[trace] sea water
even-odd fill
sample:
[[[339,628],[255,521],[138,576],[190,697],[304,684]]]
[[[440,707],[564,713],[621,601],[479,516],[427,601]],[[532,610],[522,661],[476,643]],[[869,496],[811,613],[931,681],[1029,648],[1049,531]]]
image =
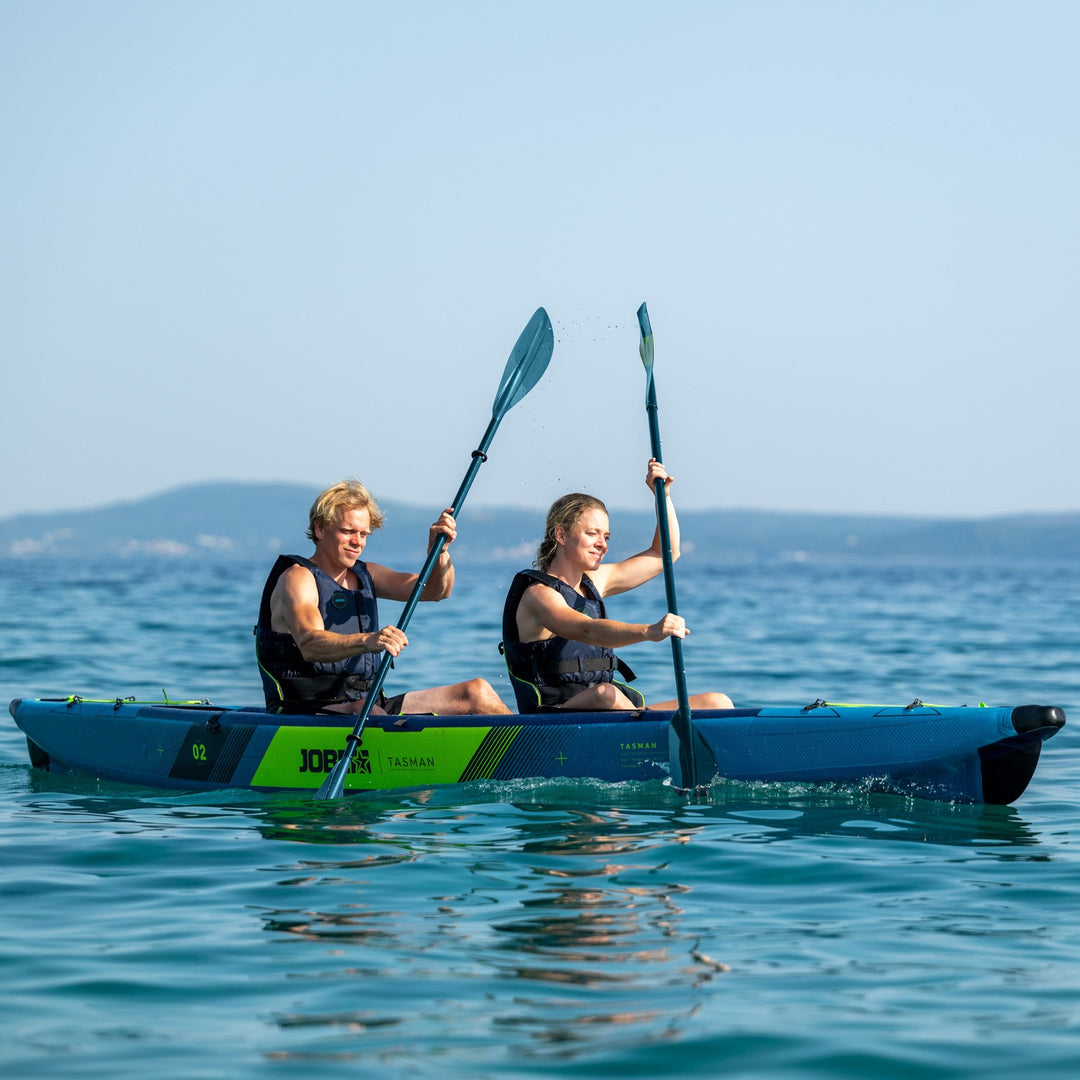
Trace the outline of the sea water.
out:
[[[943,804],[841,786],[722,783],[695,801],[662,784],[488,783],[319,803],[293,796],[171,793],[33,771],[14,723],[0,723],[0,1076],[25,1078],[706,1076],[763,1077],[1075,1077],[1080,1066],[1080,569],[1042,562],[800,560],[720,564],[689,556],[678,564],[680,608],[692,630],[684,648],[692,690],[723,689],[742,705],[814,701],[1058,704],[1073,720],[1048,744],[1029,790],[1011,808]],[[205,697],[227,705],[260,700],[250,634],[265,566],[218,557],[64,563],[9,559],[0,565],[0,696]],[[511,700],[497,645],[501,602],[513,565],[461,566],[453,599],[417,608],[389,692],[483,675]],[[674,696],[669,646],[646,643],[624,651],[651,699]],[[663,587],[657,582],[611,602],[613,617],[651,621],[663,614]]]

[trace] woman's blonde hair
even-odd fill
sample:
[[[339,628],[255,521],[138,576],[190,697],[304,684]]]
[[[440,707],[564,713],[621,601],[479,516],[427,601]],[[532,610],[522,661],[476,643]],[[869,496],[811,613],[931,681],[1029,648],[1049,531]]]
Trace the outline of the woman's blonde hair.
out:
[[[565,531],[569,531],[585,511],[596,509],[607,515],[607,509],[604,503],[596,497],[582,493],[571,493],[556,500],[550,508],[547,517],[544,537],[540,544],[533,565],[542,572],[547,572],[555,556],[558,546],[555,536],[556,529],[561,528]]]
[[[336,526],[347,511],[365,509],[369,511],[372,532],[383,525],[385,516],[380,510],[375,499],[362,483],[354,479],[349,479],[338,483],[325,490],[316,498],[309,511],[309,524],[307,535],[311,541],[316,542],[315,525],[320,524],[324,528]]]

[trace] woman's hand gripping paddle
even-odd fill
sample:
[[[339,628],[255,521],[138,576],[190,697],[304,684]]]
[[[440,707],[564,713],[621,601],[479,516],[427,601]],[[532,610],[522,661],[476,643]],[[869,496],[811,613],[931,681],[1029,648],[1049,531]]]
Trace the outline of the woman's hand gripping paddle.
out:
[[[669,727],[669,745],[670,769],[673,786],[680,791],[697,791],[706,787],[697,777],[693,725],[686,680],[681,637],[671,636],[671,641],[675,673],[678,707]],[[642,303],[637,313],[641,336],[639,351],[646,373],[646,408],[649,425],[652,455],[658,462],[662,462],[657,400],[653,373],[654,355],[653,335],[646,304]],[[666,498],[666,485],[658,480],[654,485],[668,611],[678,615]]]
[[[455,516],[459,517],[464,502],[502,419],[508,411],[534,387],[545,371],[553,351],[554,342],[552,324],[543,307],[537,309],[517,341],[507,363],[494,401],[491,420],[477,450],[473,451],[471,464],[456,495],[451,503]],[[345,750],[332,771],[314,795],[317,800],[339,799],[343,794],[346,775],[349,771],[371,709],[378,697],[393,659],[385,652],[352,732],[347,739]],[[402,631],[406,628],[447,539],[441,534],[430,551],[397,624]]]

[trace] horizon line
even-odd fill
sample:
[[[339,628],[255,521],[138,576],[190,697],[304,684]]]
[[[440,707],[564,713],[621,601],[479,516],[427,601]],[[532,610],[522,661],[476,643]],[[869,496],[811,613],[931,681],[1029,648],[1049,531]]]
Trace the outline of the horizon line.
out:
[[[679,514],[720,513],[839,518],[903,519],[930,522],[968,522],[998,520],[1005,518],[1046,518],[1080,516],[1080,509],[1034,509],[951,513],[899,510],[823,510],[819,509],[717,505],[696,506],[679,503]],[[319,484],[288,480],[251,480],[214,478],[177,484],[145,494],[76,507],[22,510],[0,514],[0,524],[23,518],[46,517],[62,513],[92,513],[132,506],[182,492],[213,487],[289,487],[319,492]],[[515,503],[494,503],[475,500],[469,504],[471,510],[534,512],[546,512],[547,507],[539,504]],[[428,504],[404,499],[379,499],[381,505],[420,510],[430,510]],[[652,508],[607,502],[609,509],[623,513],[652,514]]]

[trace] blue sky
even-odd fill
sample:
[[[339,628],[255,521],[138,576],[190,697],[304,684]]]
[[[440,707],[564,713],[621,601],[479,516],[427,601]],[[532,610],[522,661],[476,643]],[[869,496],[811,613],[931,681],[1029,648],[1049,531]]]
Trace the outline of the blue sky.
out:
[[[483,431],[509,350],[536,306],[546,306],[556,328],[556,350],[544,381],[506,417],[469,500],[540,507],[571,488],[594,492],[615,506],[649,506],[642,480],[649,447],[635,311],[647,299],[654,329],[661,429],[678,505],[953,515],[1080,509],[1075,428],[1080,387],[1078,4],[977,2],[413,3],[0,0],[0,114],[4,151],[0,206],[0,350],[3,354],[0,513],[100,505],[206,479],[276,479],[318,484],[358,475],[383,499],[444,506],[458,486]]]

